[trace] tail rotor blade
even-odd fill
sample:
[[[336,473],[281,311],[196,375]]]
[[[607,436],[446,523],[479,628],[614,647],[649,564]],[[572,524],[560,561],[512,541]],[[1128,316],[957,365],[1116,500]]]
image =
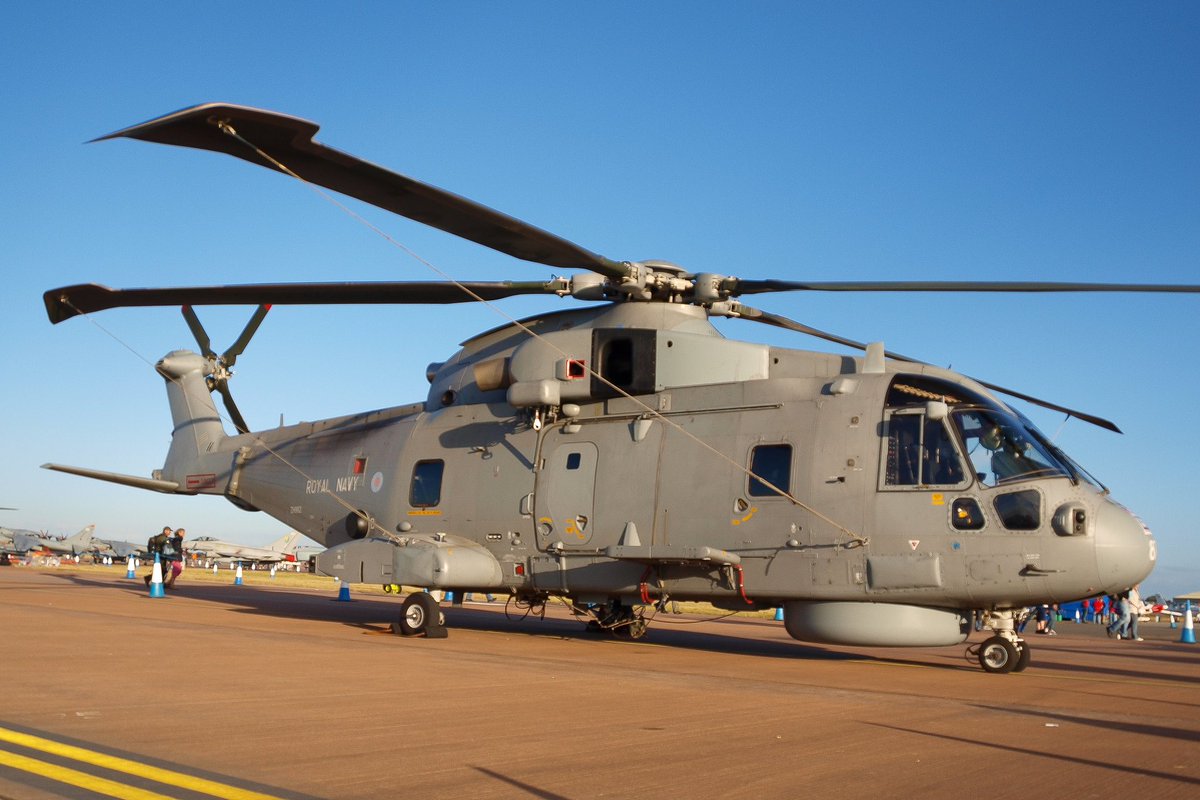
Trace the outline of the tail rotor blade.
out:
[[[250,320],[247,324],[238,338],[223,354],[222,359],[227,367],[232,367],[238,357],[244,350],[271,308],[270,304],[264,304],[259,306]]]
[[[237,433],[245,433],[249,431],[249,427],[240,412],[235,403],[229,390],[227,382],[221,381],[216,384],[215,388],[222,396],[224,405],[236,429]]]
[[[211,343],[207,334],[194,311],[190,305],[183,305],[181,308],[182,314],[198,345],[203,355],[210,357],[215,355],[211,347]]]

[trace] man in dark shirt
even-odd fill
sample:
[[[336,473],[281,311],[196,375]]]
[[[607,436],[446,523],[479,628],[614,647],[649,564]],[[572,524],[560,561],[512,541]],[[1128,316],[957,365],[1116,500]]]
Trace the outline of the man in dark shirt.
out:
[[[172,530],[169,526],[164,526],[162,532],[150,538],[147,544],[148,558],[150,559],[151,573],[145,576],[145,582],[148,586],[151,581],[153,573],[153,565],[156,553],[161,561],[164,551],[169,542]]]

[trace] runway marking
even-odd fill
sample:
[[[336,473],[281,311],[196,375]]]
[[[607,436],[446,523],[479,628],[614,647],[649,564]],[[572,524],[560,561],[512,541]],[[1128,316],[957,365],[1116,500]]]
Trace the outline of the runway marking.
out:
[[[0,764],[94,792],[126,800],[171,800],[168,796],[130,786],[69,768],[0,750]]]
[[[0,727],[0,741],[6,742],[117,772],[122,772],[180,788],[211,795],[226,800],[281,800],[278,797],[90,750]],[[69,768],[0,750],[0,763],[56,780],[85,788],[115,797],[133,800],[153,800],[167,796],[94,776]],[[89,783],[95,782],[108,788],[98,788]]]

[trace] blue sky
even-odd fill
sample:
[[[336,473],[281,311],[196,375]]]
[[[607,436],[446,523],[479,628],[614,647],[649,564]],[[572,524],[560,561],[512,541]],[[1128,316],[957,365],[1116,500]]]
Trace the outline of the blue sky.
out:
[[[194,345],[175,310],[120,310],[51,327],[42,311],[41,292],[80,281],[121,287],[246,282],[434,279],[423,266],[298,184],[227,157],[129,141],[83,144],[86,140],[196,102],[221,101],[264,107],[317,121],[324,143],[483,202],[616,259],[665,258],[697,271],[797,280],[878,279],[1199,282],[1200,223],[1200,8],[1193,3],[496,3],[203,3],[23,4],[7,11],[1,60],[4,100],[0,336],[5,368],[0,390],[0,506],[0,524],[68,533],[94,521],[101,537],[143,539],[164,524],[257,544],[277,538],[283,525],[213,498],[171,498],[39,470],[47,460],[144,475],[161,464],[171,429],[162,383],[149,365],[170,350]],[[1186,413],[1200,393],[1193,352],[1200,340],[1200,296],[803,295],[758,298],[759,307],[1117,421],[1124,436],[1027,408],[1037,423],[1149,524],[1160,541],[1160,565],[1144,589],[1172,594],[1200,589],[1200,555],[1191,518],[1200,435]],[[422,399],[425,364],[449,357],[463,338],[502,321],[487,308],[276,308],[239,362],[232,390],[252,426],[264,427]],[[459,279],[547,279],[552,272],[370,209],[362,213],[406,246]],[[201,317],[221,350],[238,335],[249,309],[201,309]],[[728,322],[727,335],[805,349],[822,343],[749,323]],[[502,307],[515,317],[547,309],[546,300],[513,300]]]

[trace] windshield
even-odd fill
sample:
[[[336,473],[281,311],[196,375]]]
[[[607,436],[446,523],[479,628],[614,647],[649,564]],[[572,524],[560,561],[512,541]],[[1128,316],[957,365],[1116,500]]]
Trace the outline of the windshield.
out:
[[[1015,481],[1049,477],[1073,477],[1071,470],[1032,432],[1016,416],[993,409],[971,408],[960,408],[952,410],[951,417],[965,444],[977,478],[988,487]]]

